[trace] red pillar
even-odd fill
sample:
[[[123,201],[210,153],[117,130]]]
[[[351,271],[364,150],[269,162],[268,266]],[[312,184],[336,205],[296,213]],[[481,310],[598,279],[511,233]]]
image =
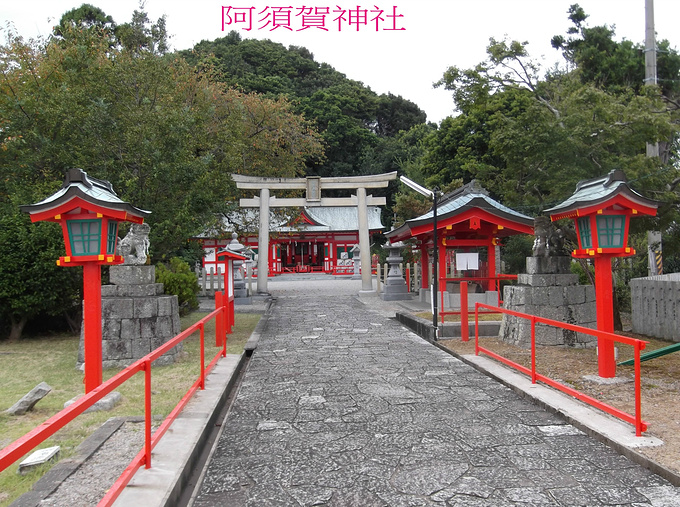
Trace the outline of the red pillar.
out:
[[[447,270],[446,247],[441,243],[442,239],[438,239],[439,246],[438,247],[438,267],[437,272],[439,280],[437,281],[438,285],[437,286],[439,301],[439,310],[442,311],[444,310],[444,305],[443,301],[444,291],[446,291],[446,283],[440,280],[445,279],[448,273]]]
[[[598,330],[610,332],[614,333],[613,308],[612,279],[611,256],[595,256],[594,263],[595,270],[597,326]],[[604,378],[613,378],[616,374],[615,347],[613,341],[598,338],[598,365],[599,375]]]
[[[460,297],[461,319],[461,338],[463,342],[469,341],[468,313],[468,282],[462,281],[460,284]]]
[[[487,285],[487,291],[496,291],[496,283],[495,279],[496,275],[496,250],[494,245],[488,245],[487,248],[488,270],[487,275],[489,278]]]
[[[102,384],[102,333],[101,300],[101,269],[99,264],[91,263],[83,263],[83,296],[84,300],[83,307],[85,378],[85,390],[86,394]]]
[[[215,324],[216,329],[215,342],[215,346],[218,347],[222,346],[224,344],[225,334],[225,318],[224,311],[217,314]],[[224,300],[223,293],[219,291],[215,291],[215,309],[223,309],[224,304]]]

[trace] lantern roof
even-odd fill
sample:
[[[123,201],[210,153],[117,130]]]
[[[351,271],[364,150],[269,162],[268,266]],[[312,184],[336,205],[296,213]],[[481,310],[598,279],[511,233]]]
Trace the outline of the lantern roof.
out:
[[[544,211],[550,214],[553,221],[569,217],[582,216],[594,213],[599,209],[614,205],[621,209],[633,209],[637,213],[655,215],[659,202],[645,197],[629,187],[625,174],[622,170],[611,170],[607,175],[578,182],[575,193],[559,205]]]
[[[32,221],[50,220],[57,215],[70,212],[79,208],[96,212],[122,220],[140,223],[152,212],[139,209],[119,198],[113,189],[110,182],[88,176],[86,172],[81,169],[75,168],[68,171],[61,189],[38,203],[20,206],[21,211],[30,213]]]
[[[533,234],[533,227],[534,219],[503,205],[489,196],[489,192],[474,180],[454,191],[439,198],[437,211],[438,229],[442,229],[458,224],[457,229],[465,230],[469,228],[467,224],[471,218],[476,217],[495,226],[500,225],[501,232],[496,231],[498,236],[503,236],[515,234]],[[392,241],[401,241],[421,234],[425,231],[430,234],[434,217],[432,209],[426,213],[416,218],[407,221],[401,226],[384,234]]]
[[[248,260],[248,257],[246,255],[232,251],[227,248],[222,248],[217,251],[216,255],[218,259],[225,260],[229,259],[236,260]]]

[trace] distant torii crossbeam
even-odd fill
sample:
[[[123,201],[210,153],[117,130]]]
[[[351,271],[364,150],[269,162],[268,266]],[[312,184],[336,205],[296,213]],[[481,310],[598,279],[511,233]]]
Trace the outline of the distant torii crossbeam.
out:
[[[240,207],[259,207],[258,266],[257,291],[261,294],[267,293],[269,246],[269,207],[351,206],[357,206],[362,286],[362,291],[372,292],[370,245],[367,206],[386,206],[386,199],[382,197],[374,197],[365,191],[370,188],[384,188],[397,177],[397,171],[375,175],[344,177],[270,178],[247,176],[236,174],[231,175],[239,189],[259,190],[259,197],[240,199]],[[290,189],[305,190],[307,195],[302,198],[279,198],[271,195],[271,190],[292,190]],[[338,198],[322,197],[322,190],[349,189],[356,190],[356,195]]]

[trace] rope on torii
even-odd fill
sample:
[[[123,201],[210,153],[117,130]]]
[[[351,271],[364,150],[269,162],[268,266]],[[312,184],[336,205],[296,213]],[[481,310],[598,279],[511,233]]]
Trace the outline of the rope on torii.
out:
[[[248,176],[234,174],[230,175],[239,189],[259,190],[260,195],[252,198],[242,198],[239,202],[241,207],[259,207],[258,263],[257,292],[261,294],[267,293],[269,249],[269,207],[357,206],[359,243],[362,271],[362,292],[369,292],[373,290],[370,265],[370,244],[367,206],[386,206],[386,198],[367,195],[366,189],[386,188],[390,181],[396,179],[397,171],[376,175],[341,177],[323,177],[311,176],[304,178],[272,178]],[[302,198],[279,198],[271,195],[271,190],[306,190],[306,195]],[[349,197],[321,197],[322,190],[336,190],[347,189],[356,190],[356,194]]]

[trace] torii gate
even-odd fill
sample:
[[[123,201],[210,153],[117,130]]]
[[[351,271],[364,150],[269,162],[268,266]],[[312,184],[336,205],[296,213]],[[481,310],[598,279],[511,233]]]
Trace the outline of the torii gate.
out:
[[[397,171],[376,175],[345,177],[320,177],[312,176],[305,178],[270,178],[247,176],[236,174],[231,175],[238,189],[260,190],[259,197],[240,199],[240,207],[259,207],[258,265],[257,288],[258,293],[267,293],[269,237],[269,207],[351,206],[356,206],[358,214],[360,258],[362,267],[362,291],[372,291],[371,264],[367,206],[386,206],[386,198],[367,195],[366,188],[387,188],[389,181],[397,179]],[[306,198],[279,198],[270,195],[270,190],[306,190]],[[321,197],[321,190],[356,189],[356,196],[337,198]]]

